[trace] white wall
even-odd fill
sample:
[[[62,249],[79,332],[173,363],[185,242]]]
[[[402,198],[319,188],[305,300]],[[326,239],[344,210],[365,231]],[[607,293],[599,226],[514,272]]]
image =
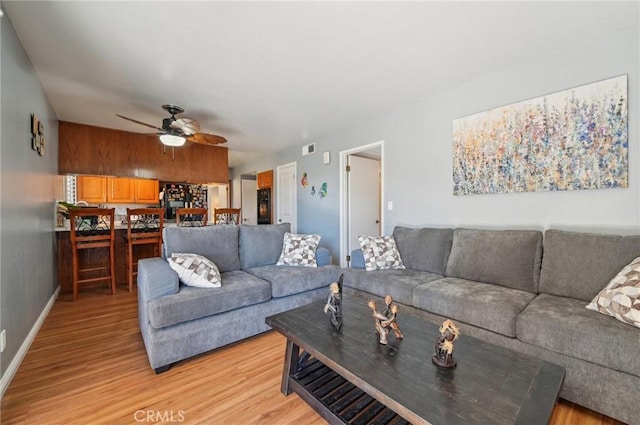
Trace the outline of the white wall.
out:
[[[381,140],[385,140],[384,195],[383,205],[393,200],[395,210],[386,212],[383,233],[390,234],[396,225],[417,226],[465,226],[499,228],[530,228],[543,230],[551,227],[568,229],[636,233],[640,231],[640,189],[639,96],[640,30],[638,24],[602,35],[585,34],[578,44],[563,44],[562,40],[550,48],[546,57],[532,57],[528,63],[513,64],[511,68],[499,70],[472,81],[467,81],[413,104],[315,141],[318,154],[302,157],[298,146],[232,170],[232,178],[250,170],[269,168],[288,162],[297,161],[299,175],[306,171],[312,181],[328,183],[329,196],[322,200],[311,196],[298,185],[298,228],[300,232],[322,234],[321,244],[330,248],[335,260],[339,251],[338,152]],[[629,188],[619,189],[452,196],[452,122],[456,118],[623,74],[628,74],[629,122]],[[322,165],[322,151],[331,151],[332,164]]]

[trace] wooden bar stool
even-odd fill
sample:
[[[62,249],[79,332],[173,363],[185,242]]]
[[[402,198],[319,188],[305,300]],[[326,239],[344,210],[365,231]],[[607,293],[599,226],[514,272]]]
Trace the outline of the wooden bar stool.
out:
[[[84,283],[109,280],[112,294],[116,294],[115,258],[114,254],[115,238],[114,218],[116,209],[94,208],[83,208],[81,209],[71,209],[69,213],[71,225],[70,235],[72,250],[73,274],[73,300],[76,301],[78,297],[78,288],[80,283]],[[97,249],[106,249],[108,253],[106,264],[102,260],[106,256],[95,253],[89,254],[89,250]],[[84,252],[83,261],[79,260],[80,251]],[[85,278],[80,278],[81,273]]]
[[[129,292],[133,291],[133,277],[137,275],[137,264],[139,259],[153,257],[157,257],[161,256],[162,242],[162,232],[164,224],[164,210],[161,208],[127,208],[127,271]],[[134,253],[134,248],[143,246],[147,244],[147,249],[138,249],[139,252]]]
[[[208,212],[207,208],[176,208],[176,225],[180,227],[190,227],[207,226],[207,220]]]
[[[214,208],[214,222],[216,225],[221,224],[239,224],[240,218],[240,214],[241,208],[234,209],[236,208]]]

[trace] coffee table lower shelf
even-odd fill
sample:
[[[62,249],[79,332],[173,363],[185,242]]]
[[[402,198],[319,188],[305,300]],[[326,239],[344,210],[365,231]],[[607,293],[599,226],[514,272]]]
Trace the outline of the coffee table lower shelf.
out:
[[[316,359],[311,359],[304,362],[300,369],[289,377],[290,388],[311,406],[331,424],[349,424],[358,425],[375,424],[404,425],[410,423],[331,369]]]

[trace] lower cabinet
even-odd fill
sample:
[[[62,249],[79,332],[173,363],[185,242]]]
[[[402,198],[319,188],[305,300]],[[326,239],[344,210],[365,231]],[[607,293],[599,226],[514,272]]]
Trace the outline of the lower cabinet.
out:
[[[72,292],[72,253],[70,237],[70,231],[56,231],[57,258],[58,268],[58,281],[63,292]],[[115,244],[114,251],[116,282],[119,290],[128,291],[126,259],[127,247],[126,239],[127,229],[123,229],[116,229],[115,234]],[[108,249],[101,249],[99,250],[80,250],[79,255],[79,261],[82,267],[87,267],[103,265],[108,262]],[[153,245],[140,245],[135,247],[135,255],[142,257],[151,256],[155,255]],[[86,285],[89,286],[103,286],[105,289],[105,293],[111,293],[107,289],[108,282],[102,281]],[[82,286],[80,291],[82,294]]]

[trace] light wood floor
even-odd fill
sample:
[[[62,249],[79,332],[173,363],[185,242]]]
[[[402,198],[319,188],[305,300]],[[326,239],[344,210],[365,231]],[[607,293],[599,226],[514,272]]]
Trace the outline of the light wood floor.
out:
[[[131,424],[170,423],[193,424],[322,424],[327,423],[294,394],[286,398],[279,392],[285,341],[278,333],[270,332],[177,364],[164,374],[155,375],[149,365],[138,328],[136,293],[120,292],[115,296],[108,295],[100,288],[84,290],[75,304],[67,294],[58,299],[4,396],[0,413],[1,425],[20,424]],[[620,424],[612,419],[561,400],[554,411],[551,424]]]

